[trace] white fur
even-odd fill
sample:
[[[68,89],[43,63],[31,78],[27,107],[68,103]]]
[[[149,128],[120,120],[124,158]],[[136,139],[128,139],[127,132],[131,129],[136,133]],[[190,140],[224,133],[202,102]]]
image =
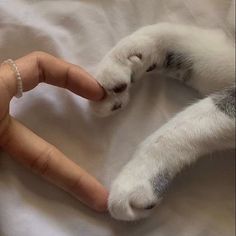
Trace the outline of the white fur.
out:
[[[233,147],[234,143],[234,131],[235,121],[218,110],[213,103],[211,98],[206,98],[190,107],[179,114],[160,129],[150,136],[142,143],[130,162],[125,166],[113,184],[109,198],[109,209],[112,216],[117,219],[126,220],[136,220],[147,216],[152,210],[146,210],[141,208],[151,204],[157,204],[162,200],[158,196],[153,194],[152,187],[150,183],[150,178],[163,173],[168,172],[172,179],[186,164],[190,164],[200,156],[210,152],[227,148]]]
[[[124,39],[112,50],[108,54],[99,65],[96,78],[103,87],[107,90],[108,96],[101,102],[92,102],[91,105],[96,114],[102,116],[106,116],[114,113],[111,109],[116,102],[120,102],[125,107],[129,100],[129,90],[131,86],[131,76],[133,73],[138,80],[149,66],[154,63],[163,64],[167,50],[175,50],[184,53],[194,61],[194,74],[188,85],[193,87],[205,95],[233,84],[234,80],[234,47],[232,43],[221,30],[207,30],[192,26],[186,26],[167,23],[162,23],[156,25],[148,26],[143,28]],[[128,84],[128,90],[124,93],[116,94],[108,92],[112,87],[123,82]],[[143,56],[142,61],[134,55],[140,52]],[[161,65],[159,70],[162,70]]]
[[[204,29],[197,27],[162,23],[145,27],[141,29],[119,42],[117,46],[110,51],[98,67],[97,79],[107,92],[107,97],[101,102],[92,102],[91,106],[96,113],[101,116],[106,116],[114,113],[111,108],[117,103],[125,107],[129,100],[129,91],[131,87],[131,76],[138,80],[151,64],[156,63],[159,70],[163,70],[163,62],[168,51],[178,51],[193,61],[193,74],[186,84],[197,90],[203,95],[208,95],[214,92],[225,88],[234,84],[235,74],[234,45],[221,30]],[[186,165],[191,163],[204,154],[234,146],[234,135],[235,121],[227,116],[216,107],[211,97],[208,97],[191,106],[182,112],[144,141],[138,148],[131,161],[125,166],[112,186],[109,201],[109,211],[114,218],[124,220],[136,220],[147,216],[151,211],[143,208],[151,204],[158,204],[162,197],[154,194],[150,179],[158,175],[168,172],[170,180]],[[111,92],[113,87],[122,83],[126,83],[128,87],[124,92],[120,93]],[[169,74],[175,78],[181,80],[181,74]],[[142,59],[139,58],[138,54],[142,54]]]

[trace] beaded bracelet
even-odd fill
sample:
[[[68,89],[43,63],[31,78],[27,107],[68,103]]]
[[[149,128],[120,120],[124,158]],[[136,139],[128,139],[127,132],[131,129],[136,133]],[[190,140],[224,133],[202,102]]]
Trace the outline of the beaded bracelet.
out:
[[[15,97],[19,98],[22,97],[23,93],[23,85],[21,76],[17,66],[15,62],[11,59],[9,59],[5,60],[2,64],[2,65],[6,64],[10,66],[12,70],[15,74],[16,78],[16,82],[17,90]]]

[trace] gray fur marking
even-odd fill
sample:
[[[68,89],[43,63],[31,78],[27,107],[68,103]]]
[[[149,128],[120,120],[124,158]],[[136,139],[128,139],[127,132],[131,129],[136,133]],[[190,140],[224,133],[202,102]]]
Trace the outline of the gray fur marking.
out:
[[[170,181],[171,179],[168,173],[162,173],[164,174],[159,174],[157,175],[152,179],[151,180],[152,185],[154,190],[154,192],[158,197],[162,197],[162,196],[167,190],[169,186]]]
[[[227,115],[232,118],[234,118],[236,117],[235,96],[236,90],[235,92],[235,87],[230,87],[232,88],[229,88],[214,94],[212,98],[217,107],[223,112]]]
[[[191,78],[193,70],[193,63],[191,59],[185,55],[181,53],[175,52],[167,52],[166,57],[164,61],[163,66],[166,70],[172,74],[178,72],[178,71],[182,71],[182,75],[181,78],[176,78],[178,79],[185,83]]]
[[[174,70],[181,69],[185,69],[183,70],[189,69],[191,68],[193,63],[192,62],[187,56],[181,53],[175,52],[167,52],[166,57],[164,63],[164,67],[167,69],[176,69]]]

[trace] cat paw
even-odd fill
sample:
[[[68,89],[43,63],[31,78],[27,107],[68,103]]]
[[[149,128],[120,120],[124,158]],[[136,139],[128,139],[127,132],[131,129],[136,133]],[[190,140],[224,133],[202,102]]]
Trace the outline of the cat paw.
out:
[[[142,54],[133,55],[125,57],[117,57],[113,54],[105,58],[100,65],[98,69],[96,79],[99,83],[104,89],[106,93],[105,97],[102,101],[96,102],[90,102],[90,106],[95,114],[102,117],[108,116],[115,113],[123,108],[128,104],[131,85],[138,76],[138,69],[136,69],[138,65],[142,64]]]
[[[112,61],[103,62],[103,65],[100,65],[96,78],[99,83],[104,89],[106,94],[104,100],[97,102],[91,101],[90,104],[93,112],[98,116],[103,117],[108,116],[112,114],[125,107],[129,100],[129,95],[131,71],[128,67]]]
[[[170,182],[170,177],[166,174],[157,174],[153,176],[149,176],[149,171],[142,175],[136,176],[136,174],[130,172],[130,175],[123,173],[118,177],[112,186],[109,197],[108,202],[108,208],[110,213],[112,217],[119,220],[130,221],[139,220],[148,217],[153,211],[160,203],[163,197],[163,195],[166,191]]]
[[[137,38],[133,44],[129,37],[120,42],[118,46],[114,48],[111,52],[107,54],[98,67],[96,75],[96,79],[104,89],[106,93],[106,97],[102,101],[90,103],[91,107],[95,114],[102,117],[110,115],[125,107],[128,104],[129,100],[130,89],[133,83],[139,79],[146,70],[146,57],[144,52],[140,49],[138,44],[136,42]]]

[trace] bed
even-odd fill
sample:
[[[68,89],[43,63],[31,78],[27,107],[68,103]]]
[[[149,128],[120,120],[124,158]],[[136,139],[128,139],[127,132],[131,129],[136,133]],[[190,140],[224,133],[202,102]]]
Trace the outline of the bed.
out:
[[[234,194],[235,154],[232,149],[221,153],[215,153],[204,158],[178,175],[171,186],[162,204],[150,218],[139,222],[129,223],[114,220],[107,214],[96,213],[86,207],[66,193],[41,179],[13,161],[6,153],[0,153],[0,236],[118,236],[122,235],[133,236],[234,236]],[[164,21],[198,25],[205,27],[225,27],[223,18],[226,14],[229,0],[123,0],[57,0],[9,0],[0,0],[0,61],[9,58],[15,59],[35,50],[45,51],[71,62],[80,65],[94,75],[98,62],[119,40],[142,26]],[[109,189],[112,182],[124,164],[129,160],[138,144],[148,135],[160,127],[178,112],[199,98],[195,92],[173,81],[158,78],[151,72],[134,88],[129,106],[117,115],[103,119],[92,116],[87,101],[65,90],[44,84],[40,85],[32,91],[25,93],[21,99],[13,99],[11,105],[11,114],[39,135],[56,146],[69,157],[95,176]]]

